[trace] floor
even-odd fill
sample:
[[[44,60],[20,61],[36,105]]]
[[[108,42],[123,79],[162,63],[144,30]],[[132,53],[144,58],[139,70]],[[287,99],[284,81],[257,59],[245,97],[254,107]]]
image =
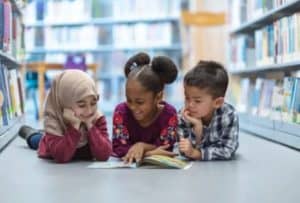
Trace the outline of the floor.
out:
[[[90,169],[86,168],[91,162],[75,162],[67,164],[58,164],[37,158],[36,152],[27,148],[25,143],[21,138],[16,138],[0,155],[0,180],[1,202],[13,203],[18,202],[28,202],[32,203],[39,202],[47,203],[60,202],[145,202],[222,202],[261,203],[273,202],[299,202],[300,196],[299,190],[300,170],[300,153],[296,151],[245,133],[240,133],[240,147],[235,161],[196,162],[189,170],[143,169]]]

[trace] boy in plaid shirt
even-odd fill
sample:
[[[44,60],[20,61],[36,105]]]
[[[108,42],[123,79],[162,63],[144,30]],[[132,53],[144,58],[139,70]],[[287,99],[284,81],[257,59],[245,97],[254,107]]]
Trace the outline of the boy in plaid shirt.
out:
[[[228,84],[228,74],[222,65],[212,61],[200,61],[197,65],[186,74],[184,78],[184,83],[185,105],[179,115],[178,135],[180,136],[179,146],[179,150],[182,154],[191,159],[207,161],[210,160],[227,160],[233,158],[234,154],[238,147],[238,136],[239,128],[238,117],[234,107],[229,104],[224,102],[225,95]]]

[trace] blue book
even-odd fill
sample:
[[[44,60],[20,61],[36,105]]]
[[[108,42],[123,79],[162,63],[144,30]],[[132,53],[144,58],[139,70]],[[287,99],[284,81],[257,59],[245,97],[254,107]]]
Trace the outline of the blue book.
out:
[[[44,19],[44,13],[45,7],[44,0],[37,0],[36,3],[36,20],[39,21],[43,21]]]
[[[0,89],[2,93],[4,98],[2,99],[4,99],[3,104],[1,108],[2,113],[2,117],[3,125],[8,125],[9,108],[8,104],[7,95],[8,97],[6,85],[5,83],[4,72],[4,68],[1,63],[0,66]]]
[[[0,0],[0,50],[4,49],[3,48],[3,44],[4,32],[4,7],[3,0]]]

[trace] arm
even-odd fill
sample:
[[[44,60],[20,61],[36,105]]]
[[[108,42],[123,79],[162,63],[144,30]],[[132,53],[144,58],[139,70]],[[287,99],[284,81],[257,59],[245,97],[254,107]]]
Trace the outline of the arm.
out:
[[[44,137],[43,137],[41,141],[45,144],[46,150],[54,160],[55,162],[60,163],[65,163],[70,161],[73,157],[77,149],[78,148],[76,148],[80,138],[80,132],[73,127],[74,126],[69,126],[67,130],[63,136],[51,135],[53,134],[46,133]],[[44,149],[39,149],[39,156],[43,156],[41,152]]]
[[[156,145],[152,149],[144,151],[146,152],[145,155],[145,156],[154,155],[159,154],[157,155],[162,155],[173,156],[176,154],[172,153],[174,143],[176,142],[177,132],[177,127],[178,123],[176,113],[168,119],[167,125],[161,130],[160,135],[156,140]]]
[[[235,152],[238,147],[238,134],[239,128],[238,121],[238,117],[235,113],[231,113],[224,121],[223,129],[219,139],[218,142],[212,144],[212,145],[205,147],[201,147],[198,149],[201,153],[201,159],[206,161],[207,160],[226,160],[231,159]]]
[[[89,140],[89,144],[93,157],[100,161],[105,161],[108,159],[112,152],[112,145],[110,141],[109,140],[107,130],[105,117],[101,116],[95,123],[91,128],[89,131],[88,140]]]
[[[113,132],[112,139],[113,149],[113,153],[118,157],[122,157],[127,154],[128,151],[132,144],[129,138],[129,133],[125,124],[124,123],[123,117],[121,113],[117,111],[116,110],[113,116]]]

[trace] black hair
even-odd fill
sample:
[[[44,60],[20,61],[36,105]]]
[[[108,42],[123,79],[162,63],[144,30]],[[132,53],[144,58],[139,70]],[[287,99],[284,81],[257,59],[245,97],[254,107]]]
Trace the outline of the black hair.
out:
[[[133,78],[139,81],[144,88],[148,91],[154,92],[155,94],[163,90],[165,84],[169,84],[173,82],[176,78],[178,73],[177,68],[173,61],[169,58],[165,56],[159,56],[155,57],[151,60],[148,54],[141,52],[128,59],[124,67],[125,75],[129,80]]]
[[[196,66],[189,71],[188,71],[184,77],[184,83],[185,85],[198,87],[200,89],[207,89],[209,94],[213,96],[215,98],[220,97],[224,97],[227,89],[228,83],[228,76],[227,72],[224,67],[220,64],[214,61],[200,61]]]

